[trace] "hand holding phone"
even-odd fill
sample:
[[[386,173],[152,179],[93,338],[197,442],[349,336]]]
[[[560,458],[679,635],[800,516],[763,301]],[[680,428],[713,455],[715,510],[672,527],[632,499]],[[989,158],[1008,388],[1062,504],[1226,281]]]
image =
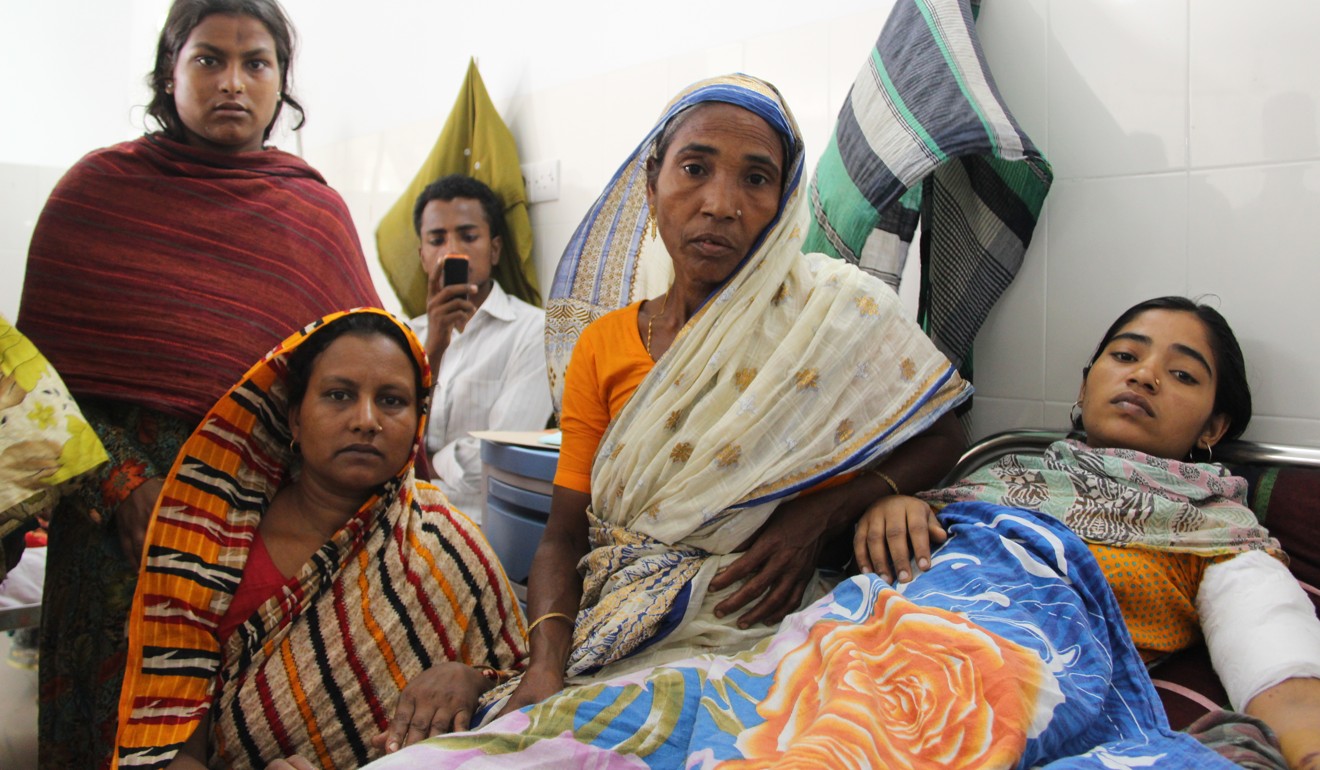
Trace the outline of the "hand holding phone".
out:
[[[469,271],[469,256],[462,254],[451,253],[445,255],[433,273],[429,276],[427,306],[428,325],[426,347],[433,366],[438,365],[454,331],[461,331],[477,309],[469,299],[472,295]]]

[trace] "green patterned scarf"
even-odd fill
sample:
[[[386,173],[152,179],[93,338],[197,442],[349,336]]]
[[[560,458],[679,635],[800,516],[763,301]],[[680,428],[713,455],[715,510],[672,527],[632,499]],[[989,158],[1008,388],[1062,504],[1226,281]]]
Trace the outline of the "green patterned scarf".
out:
[[[1247,481],[1218,465],[1170,460],[1127,449],[1094,449],[1076,440],[1055,441],[1042,455],[1010,455],[951,486],[919,495],[937,508],[958,501],[981,501],[1039,511],[1059,519],[1083,539],[1092,543],[1213,556],[1260,550],[1282,557],[1282,549],[1246,505]]]

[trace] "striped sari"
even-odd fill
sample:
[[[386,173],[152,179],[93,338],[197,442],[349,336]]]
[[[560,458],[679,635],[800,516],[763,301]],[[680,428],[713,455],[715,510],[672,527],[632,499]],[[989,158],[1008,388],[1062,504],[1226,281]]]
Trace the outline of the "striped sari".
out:
[[[275,759],[297,753],[327,768],[354,768],[376,756],[370,739],[387,727],[395,697],[412,677],[443,661],[507,669],[520,665],[526,653],[524,622],[499,563],[475,525],[451,508],[438,489],[415,480],[412,459],[272,597],[223,643],[216,631],[242,578],[249,549],[269,500],[287,479],[291,457],[284,378],[287,356],[336,313],[288,338],[257,365],[211,410],[181,451],[169,475],[148,534],[147,555],[130,616],[130,651],[121,699],[117,759],[118,767],[165,767],[209,713],[211,766],[260,769]],[[408,332],[413,354],[426,372],[424,394],[429,393],[429,375],[420,343]]]

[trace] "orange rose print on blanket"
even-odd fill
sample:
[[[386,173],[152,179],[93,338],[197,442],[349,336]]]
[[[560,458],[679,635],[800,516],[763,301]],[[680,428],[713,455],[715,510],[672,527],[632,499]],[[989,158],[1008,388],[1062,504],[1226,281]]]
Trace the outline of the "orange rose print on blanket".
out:
[[[888,589],[880,595],[871,618],[862,624],[821,622],[811,628],[808,639],[779,663],[771,690],[757,711],[767,720],[739,736],[737,745],[747,759],[720,763],[722,769],[864,767],[889,768],[998,768],[1015,766],[1022,753],[1035,715],[1037,697],[1047,672],[1039,656],[950,612],[915,605]]]

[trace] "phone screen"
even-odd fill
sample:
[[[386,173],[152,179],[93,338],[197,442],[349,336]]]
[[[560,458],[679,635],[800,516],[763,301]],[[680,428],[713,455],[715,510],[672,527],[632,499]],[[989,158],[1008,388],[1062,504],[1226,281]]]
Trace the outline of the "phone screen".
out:
[[[468,283],[469,265],[467,256],[462,254],[447,254],[442,261],[443,285],[464,284]]]

